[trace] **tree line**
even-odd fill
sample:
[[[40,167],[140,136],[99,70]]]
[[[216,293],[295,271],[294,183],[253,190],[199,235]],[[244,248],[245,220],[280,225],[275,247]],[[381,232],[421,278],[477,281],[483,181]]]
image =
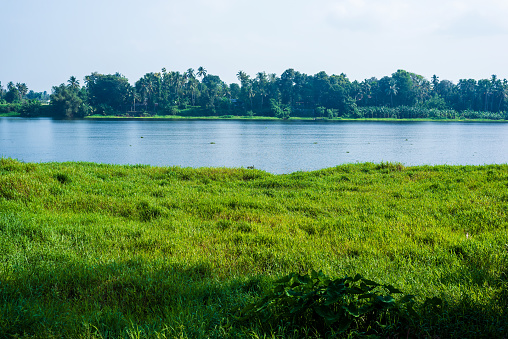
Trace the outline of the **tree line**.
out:
[[[323,71],[311,76],[288,68],[279,76],[273,73],[259,72],[253,77],[242,71],[237,72],[238,83],[227,84],[216,75],[208,74],[205,68],[199,67],[197,71],[191,68],[184,72],[165,70],[147,73],[132,85],[126,77],[119,73],[111,74],[92,73],[84,78],[83,84],[72,75],[67,82],[53,87],[51,94],[29,92],[25,84],[10,82],[5,90],[0,86],[0,106],[17,104],[23,116],[31,116],[44,114],[60,118],[77,118],[93,115],[145,116],[158,115],[188,115],[211,116],[233,115],[254,116],[272,116],[284,119],[291,117],[342,118],[467,118],[508,119],[508,81],[492,75],[490,79],[460,79],[457,84],[447,80],[441,80],[435,75],[429,80],[420,75],[403,70],[398,70],[389,76],[378,79],[374,77],[360,81],[350,81],[345,74],[329,75]],[[49,99],[48,108],[40,104]]]

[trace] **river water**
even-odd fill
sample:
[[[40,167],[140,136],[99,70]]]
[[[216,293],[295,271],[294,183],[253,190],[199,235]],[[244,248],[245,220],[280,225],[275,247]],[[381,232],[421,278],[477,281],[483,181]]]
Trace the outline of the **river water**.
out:
[[[14,158],[27,162],[51,162],[80,161],[119,164],[147,164],[157,166],[208,167],[246,167],[250,166],[277,174],[320,169],[346,163],[367,162],[399,162],[405,165],[466,164],[476,165],[508,163],[508,123],[436,122],[375,122],[277,121],[187,120],[183,121],[75,120],[29,119],[0,117],[0,156]]]

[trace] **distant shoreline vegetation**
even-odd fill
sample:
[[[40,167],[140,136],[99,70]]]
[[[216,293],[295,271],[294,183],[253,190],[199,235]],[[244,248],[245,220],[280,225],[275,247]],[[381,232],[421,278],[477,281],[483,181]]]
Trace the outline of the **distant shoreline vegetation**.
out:
[[[429,80],[420,75],[401,70],[380,79],[372,77],[361,82],[349,80],[345,74],[331,75],[321,72],[314,75],[307,75],[289,68],[280,75],[258,72],[254,78],[241,71],[236,74],[240,83],[225,84],[219,76],[207,74],[207,70],[200,66],[197,71],[191,68],[183,73],[165,70],[148,73],[131,85],[126,77],[120,74],[100,74],[95,72],[85,77],[83,87],[75,76],[71,76],[67,83],[54,86],[51,94],[30,92],[25,84],[9,82],[6,89],[0,84],[0,116],[72,118],[90,118],[110,117],[186,119],[206,118],[211,119],[288,119],[292,118],[328,120],[341,119],[376,119],[485,120],[508,120],[508,81],[494,75],[488,80],[460,79],[457,85],[447,80],[441,80],[435,75]]]

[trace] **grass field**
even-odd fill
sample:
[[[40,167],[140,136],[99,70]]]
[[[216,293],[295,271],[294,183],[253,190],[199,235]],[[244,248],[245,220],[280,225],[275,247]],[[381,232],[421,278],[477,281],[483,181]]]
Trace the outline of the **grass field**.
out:
[[[467,337],[506,338],[508,331],[508,165],[407,167],[390,163],[349,164],[318,171],[276,175],[253,169],[156,167],[110,165],[87,163],[24,163],[2,157],[0,166],[0,338],[293,338],[326,336],[304,321],[274,323],[268,328],[257,321],[235,322],[236,309],[258,300],[272,288],[276,279],[292,272],[305,273],[313,269],[334,278],[359,275],[383,284],[391,284],[405,293],[415,295],[417,317],[386,320],[392,325],[377,334],[384,337],[462,338]],[[440,304],[424,306],[425,299],[439,297]],[[352,329],[342,337],[362,336]]]

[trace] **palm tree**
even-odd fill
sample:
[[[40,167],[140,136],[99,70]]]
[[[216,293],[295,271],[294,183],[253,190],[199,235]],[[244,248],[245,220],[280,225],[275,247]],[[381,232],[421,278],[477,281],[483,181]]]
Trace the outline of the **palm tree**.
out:
[[[258,82],[262,83],[266,83],[267,81],[267,74],[264,72],[258,72],[256,76],[256,78],[258,81]]]
[[[191,95],[191,101],[193,107],[195,104],[195,92],[197,88],[198,82],[195,78],[189,78],[189,81],[187,82],[187,86],[190,91]]]
[[[500,110],[501,102],[503,101],[504,91],[505,90],[503,86],[502,81],[498,79],[496,75],[492,75],[491,82],[491,86],[492,98],[490,107],[491,111],[494,111],[494,102],[496,97],[500,98],[499,99],[498,111]]]
[[[252,110],[253,106],[252,100],[254,96],[254,92],[252,86],[253,85],[249,85],[247,88],[247,96],[249,97],[251,110]]]
[[[488,99],[491,94],[492,86],[491,82],[490,81],[486,79],[483,79],[478,81],[478,86],[482,95],[483,93],[485,96],[484,101],[484,105],[483,107],[484,111],[488,111]]]
[[[434,74],[432,77],[431,84],[432,82],[432,91],[435,92],[437,91],[439,82],[439,78],[438,76]]]
[[[508,97],[508,89],[507,80],[505,79],[503,84],[502,84],[500,89],[498,91],[499,97],[499,101],[497,109],[498,112],[501,111],[501,107],[503,103],[504,102],[505,102]]]
[[[176,100],[178,104],[180,103],[179,92],[181,86],[183,81],[183,78],[179,71],[175,71],[177,72],[172,72],[172,84],[174,87],[175,91],[174,93],[176,97]]]
[[[136,102],[135,93],[135,88],[133,87],[131,87],[127,89],[127,92],[128,98],[132,98],[133,102],[133,106],[131,107],[131,111],[135,111],[135,100]]]
[[[185,71],[182,75],[182,77],[181,84],[184,88],[187,83],[189,79],[187,71],[186,73]]]
[[[148,74],[146,74],[136,82],[135,86],[136,88],[136,92],[139,93],[145,107],[145,110],[147,110],[148,101],[151,96],[153,88],[152,87]]]
[[[75,76],[71,76],[68,81],[70,88],[75,89],[79,89],[79,81]]]
[[[393,106],[393,96],[396,96],[398,93],[398,88],[395,82],[393,81],[391,81],[389,86],[386,90],[386,95],[390,95],[391,103],[392,108]]]
[[[264,72],[258,72],[256,76],[256,82],[257,90],[261,97],[261,109],[263,108],[264,102],[264,98],[266,97],[267,77],[266,73]]]
[[[21,101],[22,98],[27,94],[28,90],[28,88],[26,84],[24,83],[17,83],[16,86],[18,90],[19,94],[19,100]]]
[[[238,80],[241,82],[242,88],[246,82],[249,78],[249,76],[242,70],[240,70],[237,74],[237,76]]]
[[[201,79],[205,77],[207,73],[207,70],[201,66],[198,69],[197,76],[201,78]]]
[[[363,101],[363,105],[366,106],[368,102],[368,100],[371,96],[372,91],[372,87],[370,83],[366,78],[361,84],[361,89],[360,87],[361,94],[361,98]]]
[[[237,77],[241,84],[241,95],[242,101],[246,102],[247,97],[248,98],[250,102],[250,107],[252,111],[252,96],[253,98],[252,82],[250,81],[250,77],[244,71],[240,70],[237,74]]]

